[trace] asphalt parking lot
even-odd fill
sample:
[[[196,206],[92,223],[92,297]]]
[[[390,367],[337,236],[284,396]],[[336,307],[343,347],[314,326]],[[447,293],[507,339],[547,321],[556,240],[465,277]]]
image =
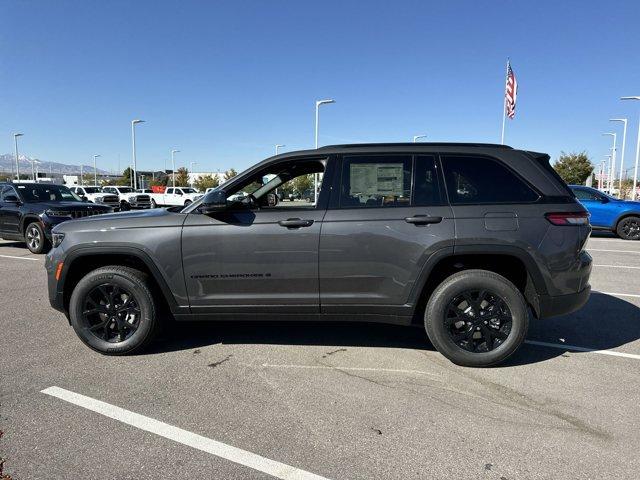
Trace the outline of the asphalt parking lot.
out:
[[[368,478],[476,478],[499,479],[566,478],[639,478],[640,453],[640,242],[627,242],[602,234],[588,241],[594,261],[593,294],[586,307],[573,315],[532,323],[526,345],[501,368],[471,369],[452,365],[432,348],[423,330],[377,325],[281,325],[277,324],[187,325],[167,331],[151,352],[131,357],[103,357],[82,345],[63,317],[48,306],[43,256],[34,256],[17,243],[0,242],[0,431],[0,457],[6,458],[5,471],[16,479],[80,478],[84,479],[235,478],[341,479]]]

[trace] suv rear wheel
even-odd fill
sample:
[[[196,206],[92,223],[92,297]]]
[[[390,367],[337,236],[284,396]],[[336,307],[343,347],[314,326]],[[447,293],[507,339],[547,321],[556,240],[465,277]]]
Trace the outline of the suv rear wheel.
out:
[[[425,314],[425,327],[429,338],[438,351],[453,362],[459,365],[474,367],[485,367],[495,365],[503,361],[516,351],[523,342],[528,329],[528,312],[523,295],[511,282],[502,276],[486,270],[467,270],[452,275],[442,282],[431,295]]]
[[[616,232],[619,237],[626,240],[640,240],[640,217],[633,216],[629,216],[619,221],[616,228]]]
[[[89,273],[78,282],[71,296],[69,310],[71,323],[76,333],[87,346],[103,354],[116,355],[130,354],[141,350],[153,340],[159,327],[159,321],[147,275],[132,268],[116,266],[107,266],[95,270]]]

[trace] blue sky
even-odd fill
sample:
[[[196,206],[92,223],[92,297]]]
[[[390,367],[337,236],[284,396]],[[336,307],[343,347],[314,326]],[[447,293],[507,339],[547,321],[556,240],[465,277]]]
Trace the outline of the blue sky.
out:
[[[640,102],[620,102],[621,95],[640,95],[640,2],[526,1],[357,2],[353,1],[65,1],[3,0],[0,5],[0,153],[12,152],[12,131],[24,131],[21,152],[44,160],[89,164],[93,153],[101,154],[101,167],[111,168],[131,162],[130,121],[138,117],[148,122],[137,129],[139,169],[162,168],[171,148],[180,148],[179,164],[199,163],[195,170],[242,169],[272,154],[276,143],[287,144],[285,151],[313,147],[315,99],[334,98],[337,103],[322,108],[320,144],[406,140],[425,132],[431,141],[500,141],[505,61],[509,55],[520,85],[516,119],[507,123],[506,144],[558,155],[560,151],[586,150],[599,164],[611,141],[600,133],[622,128],[608,123],[608,117],[630,117],[626,162],[630,167],[634,154]]]

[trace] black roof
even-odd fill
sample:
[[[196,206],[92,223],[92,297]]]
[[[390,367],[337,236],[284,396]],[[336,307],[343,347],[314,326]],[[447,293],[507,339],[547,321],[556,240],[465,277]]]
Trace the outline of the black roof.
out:
[[[318,150],[337,149],[362,148],[373,147],[437,147],[468,147],[493,148],[512,149],[512,147],[507,145],[488,143],[475,143],[453,142],[421,142],[417,143],[411,142],[398,142],[394,143],[363,143],[330,145],[319,147]]]

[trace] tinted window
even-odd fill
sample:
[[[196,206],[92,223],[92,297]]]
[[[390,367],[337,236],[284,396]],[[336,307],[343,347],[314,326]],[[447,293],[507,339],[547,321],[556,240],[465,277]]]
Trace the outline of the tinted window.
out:
[[[597,194],[594,192],[584,189],[573,189],[573,191],[576,196],[579,200],[600,200],[601,196]]]
[[[362,156],[344,156],[343,164],[340,203],[341,207],[380,207],[411,206],[412,157],[409,155],[382,155],[378,156],[370,155]]]
[[[439,205],[443,204],[437,172],[435,165],[435,157],[431,156],[416,156],[415,165],[414,196],[414,205],[421,206]]]
[[[481,204],[504,203],[527,203],[536,201],[539,197],[529,186],[506,167],[497,161],[486,157],[476,156],[443,156],[443,164],[448,194],[452,204]]]
[[[10,195],[13,196],[17,197],[17,196],[12,186],[6,186],[1,190],[0,195],[0,199],[4,201],[5,197]]]
[[[18,185],[17,188],[23,198],[28,202],[71,201],[81,201],[81,199],[66,186],[37,184],[33,184],[29,185]]]

